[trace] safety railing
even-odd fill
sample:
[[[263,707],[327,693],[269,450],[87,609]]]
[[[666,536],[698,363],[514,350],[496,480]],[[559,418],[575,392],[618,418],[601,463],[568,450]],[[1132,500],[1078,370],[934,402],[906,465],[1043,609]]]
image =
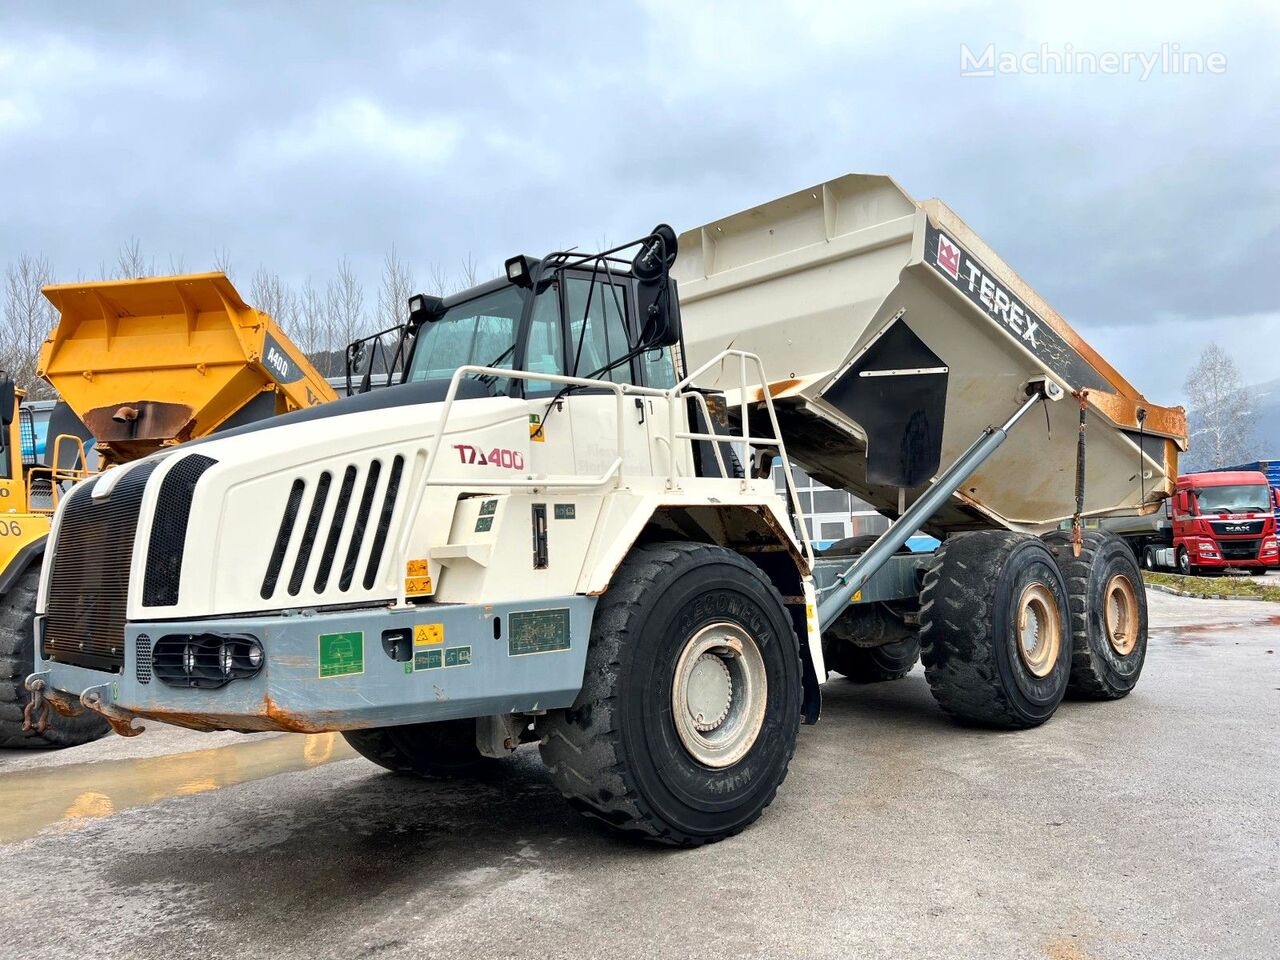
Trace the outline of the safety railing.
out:
[[[87,467],[87,453],[82,439],[76,435],[62,434],[55,438],[50,461],[54,466],[32,468],[27,472],[28,504],[31,512],[52,514],[57,509],[64,487],[70,487],[94,474]],[[57,465],[68,461],[63,456],[64,445],[71,445],[74,449],[74,459],[75,467],[65,468]],[[35,503],[37,487],[48,489],[48,504]]]
[[[589,489],[622,483],[626,446],[624,429],[627,397],[648,397],[666,400],[669,410],[668,435],[654,437],[669,449],[668,487],[673,489],[679,486],[677,441],[704,441],[710,444],[722,477],[730,477],[719,447],[724,444],[738,444],[743,471],[751,469],[751,446],[774,448],[782,462],[790,507],[801,526],[798,536],[807,562],[812,565],[814,557],[800,502],[761,361],[757,355],[739,350],[725,349],[670,388],[662,389],[596,379],[469,365],[458,368],[452,376],[433,439],[419,453],[426,452],[426,462],[421,479],[411,485],[410,489],[460,485],[467,482],[455,477],[433,477],[462,380],[471,377],[529,381],[610,391],[616,400],[615,457],[604,471],[595,476],[527,474],[518,478],[478,478],[472,483],[479,488],[522,489]],[[703,433],[680,429],[680,410],[689,398],[698,403],[708,426],[713,422],[704,395],[692,388],[696,378],[727,358],[738,358],[741,430],[737,433]],[[415,497],[394,551],[395,563],[388,575],[396,579],[399,605],[406,603],[403,575],[424,497]],[[768,438],[750,434],[748,366],[753,365],[762,398],[774,436]]]

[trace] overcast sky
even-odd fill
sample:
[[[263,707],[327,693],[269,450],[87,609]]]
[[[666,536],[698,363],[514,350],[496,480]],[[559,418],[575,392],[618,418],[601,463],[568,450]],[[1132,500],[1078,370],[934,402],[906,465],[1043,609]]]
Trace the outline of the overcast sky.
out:
[[[4,3],[0,10],[0,265],[25,252],[47,254],[61,279],[93,278],[130,236],[163,268],[207,269],[223,247],[242,286],[261,263],[293,283],[326,278],[345,254],[372,285],[383,253],[393,243],[424,280],[431,262],[451,266],[470,254],[489,275],[512,253],[628,239],[663,219],[682,229],[847,172],[889,172],[917,198],[941,196],[1152,400],[1177,402],[1186,371],[1206,341],[1217,338],[1251,382],[1274,379],[1280,321],[1280,68],[1277,4],[1070,3],[1039,10],[942,3],[830,4],[649,2],[644,4],[132,3]],[[997,55],[1065,51],[1159,54],[1162,44],[1226,58],[1223,72],[1198,74],[1038,75],[961,76],[961,43],[978,55],[991,43]]]

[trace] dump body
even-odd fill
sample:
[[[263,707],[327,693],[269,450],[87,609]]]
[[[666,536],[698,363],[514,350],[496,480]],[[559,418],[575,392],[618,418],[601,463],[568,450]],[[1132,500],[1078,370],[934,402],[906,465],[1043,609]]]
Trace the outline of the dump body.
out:
[[[988,426],[1001,423],[1019,400],[1026,381],[1045,374],[1068,392],[1087,391],[1085,514],[1154,512],[1171,491],[1186,433],[1183,410],[1153,405],[1093,350],[949,208],[937,200],[917,202],[886,176],[849,175],[683,233],[676,265],[688,357],[691,368],[730,345],[762,356],[789,451],[812,475],[831,486],[851,491],[892,516],[901,511]],[[997,526],[1039,533],[1073,515],[1079,409],[1074,401],[1045,405],[1047,417],[1032,416],[925,527],[932,533]],[[733,370],[706,384],[732,390]]]
[[[62,317],[41,350],[39,372],[79,414],[108,459],[117,462],[144,456],[159,448],[243,423],[337,399],[334,391],[268,315],[246,305],[224,273],[192,275],[50,286],[43,291]]]

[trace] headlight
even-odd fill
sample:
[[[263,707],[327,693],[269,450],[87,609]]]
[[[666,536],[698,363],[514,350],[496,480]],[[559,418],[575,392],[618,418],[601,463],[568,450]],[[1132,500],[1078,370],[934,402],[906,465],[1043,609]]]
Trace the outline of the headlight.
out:
[[[152,652],[153,674],[159,681],[172,686],[217,689],[236,680],[253,678],[261,671],[265,658],[261,644],[256,638],[249,635],[183,634],[163,636],[154,644]]]

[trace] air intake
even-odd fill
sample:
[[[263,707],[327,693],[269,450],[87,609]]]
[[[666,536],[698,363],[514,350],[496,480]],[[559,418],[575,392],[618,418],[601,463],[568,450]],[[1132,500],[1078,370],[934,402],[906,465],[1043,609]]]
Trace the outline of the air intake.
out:
[[[142,604],[148,607],[177,605],[187,529],[196,485],[202,476],[217,461],[203,455],[192,455],[184,458],[169,470],[161,484],[149,541]]]

